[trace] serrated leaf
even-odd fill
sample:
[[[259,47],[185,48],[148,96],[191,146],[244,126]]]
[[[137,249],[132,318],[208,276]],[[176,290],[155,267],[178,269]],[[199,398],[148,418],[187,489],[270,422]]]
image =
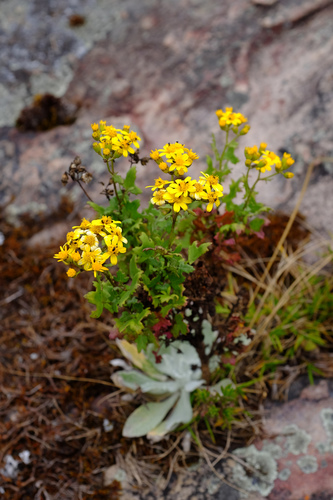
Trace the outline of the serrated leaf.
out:
[[[206,252],[211,244],[212,243],[204,243],[201,245],[197,246],[197,242],[193,242],[188,251],[188,260],[189,264],[193,263],[201,256]]]
[[[159,424],[160,424],[166,415],[170,410],[176,401],[179,395],[176,393],[162,402],[150,402],[137,408],[128,418],[123,428],[122,435],[129,438],[140,437],[145,435]]]
[[[126,177],[124,181],[124,185],[125,189],[130,189],[128,188],[134,187],[136,178],[136,167],[134,166],[132,166],[128,171],[126,175]]]
[[[124,184],[124,180],[123,177],[118,174],[114,174],[113,177],[114,182],[120,184],[118,185],[122,185]]]
[[[235,156],[234,152],[238,145],[237,143],[229,145],[223,157],[223,159],[229,161],[233,164],[237,164],[240,161],[237,156]]]
[[[214,169],[213,164],[213,160],[211,156],[207,155],[206,158],[207,168],[205,173],[211,175]]]
[[[255,232],[259,232],[263,225],[265,221],[263,220],[265,219],[256,218],[252,220],[251,220],[249,224],[250,228]]]

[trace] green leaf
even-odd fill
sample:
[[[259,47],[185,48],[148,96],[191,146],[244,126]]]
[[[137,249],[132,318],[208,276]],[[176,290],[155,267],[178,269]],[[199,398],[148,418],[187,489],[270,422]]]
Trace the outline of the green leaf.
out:
[[[142,320],[151,313],[150,308],[147,308],[142,311],[138,313],[134,314],[132,312],[124,310],[120,318],[115,319],[116,325],[120,332],[126,331],[126,333],[133,333],[137,334],[141,333],[144,327]]]
[[[206,157],[207,167],[205,174],[206,173],[210,175],[213,173],[214,169],[213,164],[213,160],[211,156],[207,155]]]
[[[128,170],[126,177],[124,181],[124,186],[127,190],[135,186],[136,174],[136,168],[137,167],[133,166]]]
[[[97,204],[93,202],[88,201],[87,204],[93,208],[99,215],[103,216],[105,212],[105,208],[104,207]]]
[[[171,330],[171,331],[176,339],[180,334],[186,335],[188,332],[188,328],[186,323],[184,323],[184,319],[181,313],[179,313],[174,316],[174,324]]]
[[[251,229],[255,232],[259,232],[261,229],[265,221],[263,220],[265,219],[256,218],[249,222],[249,224]]]
[[[233,164],[237,164],[240,161],[237,156],[235,156],[234,152],[238,144],[236,142],[236,145],[232,144],[228,147],[224,155],[223,159],[229,161]]]
[[[148,438],[157,437],[161,437],[173,430],[181,424],[184,423],[184,424],[188,423],[192,420],[193,414],[189,393],[183,390],[182,389],[181,395],[175,407],[167,418],[167,419],[162,422],[148,433]]]
[[[104,308],[114,313],[118,311],[118,303],[120,291],[118,288],[115,288],[110,285],[106,283],[101,283],[97,281],[92,282],[97,290],[89,292],[83,296],[91,303],[96,306],[96,310],[91,313],[91,318],[99,318],[102,313]]]
[[[197,247],[197,242],[193,242],[188,251],[188,260],[189,264],[193,263],[201,256],[206,252],[211,244],[210,242],[208,243],[203,243],[202,245],[198,246]]]
[[[135,340],[139,354],[141,351],[145,351],[149,341],[148,337],[142,333],[135,339]]]
[[[118,174],[114,174],[113,177],[114,182],[120,184],[118,185],[122,185],[124,184],[124,180],[123,177]]]
[[[164,418],[175,403],[180,394],[176,393],[162,402],[150,402],[137,408],[128,418],[124,426],[122,434],[125,437],[131,438],[144,436],[162,422]]]

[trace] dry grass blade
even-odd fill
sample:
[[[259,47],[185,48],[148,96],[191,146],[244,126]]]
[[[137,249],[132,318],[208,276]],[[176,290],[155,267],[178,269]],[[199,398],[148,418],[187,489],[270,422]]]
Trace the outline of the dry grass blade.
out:
[[[302,201],[308,186],[309,181],[313,171],[314,167],[320,164],[323,160],[323,158],[317,158],[309,165],[305,179],[302,188],[301,192],[298,199],[295,207],[292,213],[285,229],[268,264],[262,277],[260,281],[262,285],[267,278],[268,274],[276,259],[278,254],[281,250],[299,210]],[[264,302],[261,301],[257,308],[256,312],[253,318],[249,327],[252,328],[263,306]],[[255,290],[253,295],[251,299],[251,303],[254,301],[261,287],[258,285]]]

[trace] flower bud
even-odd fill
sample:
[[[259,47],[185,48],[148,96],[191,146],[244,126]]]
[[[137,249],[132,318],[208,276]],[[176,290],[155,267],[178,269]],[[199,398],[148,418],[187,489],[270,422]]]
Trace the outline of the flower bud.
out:
[[[294,176],[295,175],[291,172],[285,172],[287,173],[283,173],[283,176],[286,178],[293,178]]]
[[[240,133],[241,137],[242,135],[246,135],[249,131],[250,129],[250,125],[245,125],[241,131]]]

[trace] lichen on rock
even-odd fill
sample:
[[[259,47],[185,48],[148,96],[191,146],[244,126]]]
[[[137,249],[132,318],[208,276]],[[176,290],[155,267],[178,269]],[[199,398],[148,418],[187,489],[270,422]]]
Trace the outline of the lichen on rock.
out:
[[[249,465],[248,469],[237,462],[233,468],[232,480],[235,485],[249,492],[258,492],[263,496],[268,496],[274,487],[274,482],[278,475],[277,470],[277,462],[268,451],[260,451],[253,445],[249,446],[249,447],[236,449],[234,452],[235,455],[241,458]]]

